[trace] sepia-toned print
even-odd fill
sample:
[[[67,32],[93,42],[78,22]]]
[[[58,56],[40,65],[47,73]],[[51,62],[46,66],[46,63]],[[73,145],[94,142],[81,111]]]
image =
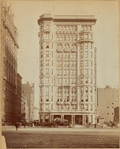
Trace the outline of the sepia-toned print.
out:
[[[1,85],[1,108],[2,148],[87,148],[119,148],[119,65],[118,52],[119,54],[118,33],[118,1],[2,1],[1,4]]]

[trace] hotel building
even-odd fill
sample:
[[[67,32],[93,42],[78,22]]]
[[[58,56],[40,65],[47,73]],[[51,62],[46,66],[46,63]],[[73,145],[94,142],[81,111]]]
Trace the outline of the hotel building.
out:
[[[67,119],[73,124],[79,124],[84,125],[87,123],[95,123],[96,98],[96,49],[94,45],[94,37],[93,39],[94,26],[96,22],[96,18],[91,15],[55,15],[45,14],[40,16],[38,20],[39,27],[39,31],[38,35],[40,40],[39,39],[40,49],[40,77],[39,75],[40,83],[40,120],[44,122],[49,121],[51,122],[54,118],[58,117],[62,120]]]

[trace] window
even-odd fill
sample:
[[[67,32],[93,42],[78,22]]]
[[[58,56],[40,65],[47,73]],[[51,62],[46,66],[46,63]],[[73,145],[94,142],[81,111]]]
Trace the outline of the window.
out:
[[[51,110],[53,110],[53,105],[51,103]]]
[[[90,34],[90,38],[92,41],[92,34]]]
[[[71,84],[73,84],[73,79],[71,79]]]
[[[83,69],[81,69],[81,74],[83,74]]]
[[[71,70],[71,75],[73,75],[73,70]]]
[[[81,104],[81,110],[85,109],[84,108],[84,104]]]
[[[90,91],[92,94],[92,87],[90,87]]]
[[[43,75],[43,69],[41,69],[41,75]]]
[[[76,58],[76,53],[74,53],[74,58]]]
[[[81,58],[83,58],[83,52],[81,52]]]
[[[91,48],[92,50],[92,45],[93,45],[91,42]]]
[[[46,39],[49,39],[49,33],[46,33],[45,36]]]
[[[90,61],[90,66],[92,66],[92,61]]]
[[[76,75],[76,70],[74,70],[74,75]]]
[[[88,69],[85,69],[85,74],[88,75]]]
[[[85,60],[85,65],[87,68],[88,64],[88,60]]]
[[[92,75],[92,69],[90,69],[90,75]]]
[[[46,57],[49,57],[49,51],[46,51]]]
[[[69,83],[69,79],[67,79],[67,85]]]
[[[90,78],[90,84],[92,84],[92,78]]]
[[[49,29],[49,25],[46,25],[46,29]]]
[[[62,76],[62,70],[60,70],[59,73],[60,76]]]
[[[47,77],[46,79],[46,83],[49,83],[49,78]]]
[[[92,111],[92,105],[90,103],[90,111]]]
[[[83,34],[81,34],[81,38],[83,41]]]
[[[53,76],[53,68],[51,73],[52,73]]]
[[[46,66],[49,66],[49,60],[46,60]]]
[[[85,83],[88,83],[88,78],[85,78]]]
[[[71,58],[73,58],[73,54],[75,53],[71,53]]]
[[[53,65],[53,59],[52,61],[52,67]]]
[[[41,52],[41,58],[43,58],[43,52]]]
[[[59,69],[57,69],[57,76],[59,76]]]
[[[81,78],[81,84],[85,83],[84,82],[83,78]]]
[[[81,44],[81,50],[83,50],[83,44]]]
[[[88,87],[87,88],[86,86],[85,91],[88,92]]]
[[[66,67],[66,61],[63,62],[64,67]]]
[[[76,78],[74,78],[74,84],[76,84]]]
[[[69,70],[67,70],[67,76],[69,76]]]
[[[49,87],[46,87],[46,93],[49,93]]]
[[[64,70],[64,76],[66,76],[66,70]]]
[[[83,102],[83,96],[81,96],[81,102]]]
[[[90,58],[92,58],[92,52],[90,52]]]
[[[88,104],[86,104],[85,107],[86,111],[88,111]]]
[[[85,58],[88,58],[88,51],[85,51]]]
[[[49,74],[49,69],[46,69],[46,74]]]
[[[46,110],[49,110],[49,104],[46,104]]]
[[[92,102],[92,96],[90,96],[90,102]]]
[[[81,66],[83,66],[83,61],[84,63],[83,59],[81,62]]]
[[[53,95],[51,98],[51,101],[53,101]]]
[[[88,39],[88,34],[85,34],[85,39]]]
[[[60,61],[60,68],[62,65],[62,61]]]
[[[85,96],[85,99],[87,103],[88,101],[88,96]]]
[[[60,85],[62,83],[62,79],[60,77]]]
[[[43,61],[41,61],[41,68],[43,65]]]
[[[67,67],[69,67],[69,61],[67,61]]]
[[[49,46],[49,43],[46,43],[46,47],[48,50]]]

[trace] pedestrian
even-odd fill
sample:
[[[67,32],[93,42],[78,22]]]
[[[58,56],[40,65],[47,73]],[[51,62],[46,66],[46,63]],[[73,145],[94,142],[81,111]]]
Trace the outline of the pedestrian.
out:
[[[16,131],[17,131],[19,127],[19,123],[17,122],[15,123]]]
[[[26,124],[25,121],[23,124],[23,125],[25,129]]]

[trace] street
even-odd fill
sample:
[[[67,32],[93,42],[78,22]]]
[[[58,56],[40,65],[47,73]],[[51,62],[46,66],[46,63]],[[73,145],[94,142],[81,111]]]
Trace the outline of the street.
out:
[[[63,127],[57,128],[51,128],[33,127],[35,128],[28,127],[24,128],[22,127],[18,129],[18,131],[17,132],[13,126],[11,127],[4,127],[3,130],[3,136],[5,136],[7,148],[119,148],[119,129],[115,128],[111,129],[106,128],[87,128],[83,127],[79,128],[61,128]]]

